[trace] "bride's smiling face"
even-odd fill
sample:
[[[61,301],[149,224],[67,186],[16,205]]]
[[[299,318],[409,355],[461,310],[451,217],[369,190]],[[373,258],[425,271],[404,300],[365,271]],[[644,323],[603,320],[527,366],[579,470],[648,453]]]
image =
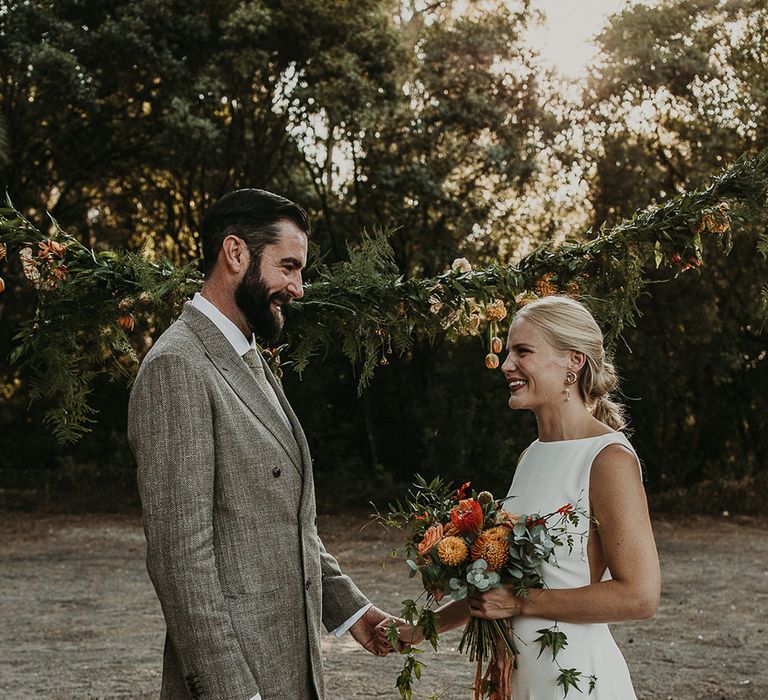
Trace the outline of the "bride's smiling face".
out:
[[[569,354],[558,351],[547,341],[544,333],[533,324],[522,319],[513,321],[509,331],[507,343],[508,354],[501,367],[510,390],[509,406],[514,409],[526,409],[535,410],[544,405],[562,401],[565,389],[565,380],[569,365]]]

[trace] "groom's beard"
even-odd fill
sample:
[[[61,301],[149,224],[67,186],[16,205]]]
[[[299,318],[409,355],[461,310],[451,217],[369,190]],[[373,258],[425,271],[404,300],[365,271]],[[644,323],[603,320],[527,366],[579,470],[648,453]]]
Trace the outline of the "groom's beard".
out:
[[[235,301],[251,330],[256,336],[270,344],[274,344],[281,334],[284,323],[282,311],[274,309],[271,305],[274,300],[286,304],[292,300],[288,294],[278,292],[271,294],[259,273],[260,259],[253,259],[244,277],[238,285],[235,291]]]

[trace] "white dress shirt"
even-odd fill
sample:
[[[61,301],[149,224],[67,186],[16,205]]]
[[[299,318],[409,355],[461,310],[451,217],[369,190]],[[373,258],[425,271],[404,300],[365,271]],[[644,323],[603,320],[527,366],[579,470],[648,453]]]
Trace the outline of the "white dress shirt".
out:
[[[258,349],[254,335],[249,340],[231,319],[224,314],[211,302],[200,294],[196,293],[190,303],[194,307],[212,321],[230,343],[241,358],[247,352],[252,349]],[[372,605],[368,603],[332,632],[336,637],[340,637],[349,630],[352,625],[359,620]],[[249,700],[261,700],[261,696],[258,694]]]

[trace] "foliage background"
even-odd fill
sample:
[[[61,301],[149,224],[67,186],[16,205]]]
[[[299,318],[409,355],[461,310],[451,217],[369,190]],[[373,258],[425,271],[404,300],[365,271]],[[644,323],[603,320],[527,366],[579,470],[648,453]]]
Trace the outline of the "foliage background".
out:
[[[46,226],[46,211],[95,249],[127,248],[185,263],[196,259],[196,230],[207,205],[236,186],[272,188],[304,204],[313,213],[313,259],[341,261],[366,230],[396,227],[392,240],[397,265],[405,278],[436,275],[462,255],[476,264],[514,261],[540,242],[578,237],[705,181],[736,157],[768,146],[768,10],[758,0],[664,0],[653,8],[633,4],[612,18],[598,39],[602,54],[587,79],[570,85],[539,64],[523,33],[535,17],[526,2],[425,2],[283,0],[84,3],[5,2],[0,12],[0,181],[17,207],[39,226]],[[768,489],[768,346],[759,303],[768,265],[756,248],[767,221],[757,217],[740,231],[730,257],[706,250],[704,270],[649,289],[637,327],[626,330],[616,358],[650,492],[658,508],[759,512]],[[287,371],[285,386],[310,438],[321,505],[330,508],[387,498],[419,471],[505,490],[518,455],[536,434],[531,416],[510,414],[502,375],[482,368],[484,349],[476,337],[455,342],[418,340],[411,351],[378,370],[369,389],[358,399],[354,371],[336,348],[311,364],[301,380]],[[29,403],[27,377],[5,362],[0,367],[0,484],[8,505],[29,503],[111,509],[135,506],[133,466],[124,435],[127,393],[125,382],[99,380],[93,398],[99,413],[95,430],[74,447],[59,448],[40,422],[43,406]],[[31,313],[33,299],[3,262],[0,270],[8,286],[0,298],[0,356],[8,357],[17,324]]]

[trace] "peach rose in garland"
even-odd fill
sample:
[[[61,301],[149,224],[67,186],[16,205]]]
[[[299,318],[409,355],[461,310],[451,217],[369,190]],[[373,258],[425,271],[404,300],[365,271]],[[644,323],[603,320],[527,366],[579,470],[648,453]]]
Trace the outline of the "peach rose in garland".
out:
[[[37,264],[33,256],[33,252],[31,247],[24,247],[19,252],[19,256],[22,263],[23,271],[27,279],[37,286],[40,280],[40,272],[38,269]]]
[[[422,556],[434,547],[444,536],[442,524],[438,524],[430,527],[426,532],[421,542],[417,546],[418,554]]]
[[[46,240],[38,243],[39,250],[38,257],[42,258],[55,257],[63,258],[66,252],[67,248],[66,244],[60,243],[51,239]]]
[[[451,521],[459,533],[471,533],[479,531],[482,526],[484,518],[482,508],[474,498],[459,500],[458,505],[451,509],[450,514]]]
[[[49,272],[51,276],[60,282],[64,282],[68,276],[68,271],[67,266],[62,264],[56,267],[51,268]]]

